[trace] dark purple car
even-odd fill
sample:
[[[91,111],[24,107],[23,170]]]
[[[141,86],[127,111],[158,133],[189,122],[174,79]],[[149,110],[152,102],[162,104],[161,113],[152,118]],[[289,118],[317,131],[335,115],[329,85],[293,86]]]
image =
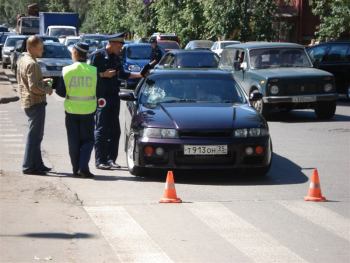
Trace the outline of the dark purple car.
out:
[[[146,78],[141,80],[135,91],[120,92],[120,98],[127,101],[126,124],[125,128],[126,140],[125,150],[127,155],[128,170],[135,175],[142,175],[152,169],[230,169],[240,168],[258,175],[265,175],[270,167],[272,155],[272,145],[267,124],[265,120],[251,105],[246,95],[233,79],[232,74],[217,70],[155,70]],[[250,99],[251,101],[261,99],[262,94],[256,92]]]

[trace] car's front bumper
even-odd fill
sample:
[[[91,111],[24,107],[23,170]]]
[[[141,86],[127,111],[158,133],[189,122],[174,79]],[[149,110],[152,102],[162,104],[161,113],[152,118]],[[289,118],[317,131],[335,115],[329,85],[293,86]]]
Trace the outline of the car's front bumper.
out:
[[[47,70],[42,68],[42,73],[43,77],[47,78],[50,77],[61,77],[62,75],[62,70]]]
[[[248,138],[241,139],[225,138],[221,138],[213,140],[203,139],[169,139],[165,140],[155,139],[150,139],[146,140],[142,139],[137,140],[137,143],[135,147],[135,165],[139,167],[149,168],[172,169],[197,169],[201,170],[206,169],[214,170],[219,169],[233,169],[256,168],[269,166],[272,154],[271,144],[271,140],[269,136],[264,137]],[[228,145],[228,155],[184,155],[184,145]],[[147,157],[144,153],[144,148],[147,146],[151,146],[155,149],[159,147],[163,148],[165,152],[163,156],[158,156],[155,154],[151,157]],[[254,149],[258,146],[262,146],[264,150],[262,154],[257,154],[247,155],[245,151],[247,147],[251,147]]]
[[[7,64],[9,64],[11,62],[10,59],[10,54],[2,54],[2,63]]]
[[[314,103],[322,101],[332,101],[336,100],[338,96],[337,93],[331,93],[327,94],[316,94],[310,95],[290,96],[273,96],[263,97],[263,102],[266,103],[272,104],[285,103],[295,104],[304,103]]]

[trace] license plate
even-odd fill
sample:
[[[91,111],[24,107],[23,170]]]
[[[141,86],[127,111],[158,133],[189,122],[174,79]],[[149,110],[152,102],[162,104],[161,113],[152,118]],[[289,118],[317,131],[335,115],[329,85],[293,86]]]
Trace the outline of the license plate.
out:
[[[227,145],[185,145],[184,148],[184,155],[227,155],[228,151],[228,149]]]
[[[316,96],[297,96],[299,97],[294,97],[292,98],[292,102],[297,103],[311,102],[315,102],[316,100]]]

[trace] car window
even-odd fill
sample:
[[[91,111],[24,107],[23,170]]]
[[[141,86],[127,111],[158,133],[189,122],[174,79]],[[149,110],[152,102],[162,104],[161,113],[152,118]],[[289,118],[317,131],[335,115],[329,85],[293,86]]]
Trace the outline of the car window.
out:
[[[70,52],[68,50],[66,46],[52,45],[44,45],[44,51],[42,57],[43,58],[71,58]]]
[[[198,52],[194,53],[188,53],[178,54],[175,67],[180,68],[214,68],[218,67],[219,60],[218,56],[214,53],[213,52],[207,53]]]
[[[159,46],[164,49],[180,49],[180,47],[178,43],[174,41],[170,42],[171,41],[167,42],[158,42],[158,46]]]
[[[230,42],[225,42],[221,43],[221,47],[222,49],[226,47],[227,46],[235,44],[238,44],[238,42],[232,42],[234,41]]]
[[[165,55],[164,60],[163,58],[161,63],[158,64],[165,65],[170,65],[170,64],[173,60],[173,54],[172,54],[169,53]]]
[[[249,52],[250,62],[251,67],[257,69],[271,68],[284,67],[311,67],[310,62],[306,54],[304,49],[300,48],[268,48],[266,49],[254,49]]]
[[[346,44],[337,44],[333,45],[330,45],[330,48],[324,60],[326,62],[344,62],[349,61],[348,52],[349,48],[350,50],[350,45]]]
[[[310,57],[313,63],[314,62],[319,62],[323,61],[323,59],[327,51],[327,45],[321,45],[323,46],[319,46],[312,48],[310,48],[308,52]]]
[[[211,48],[213,50],[219,49],[218,48],[219,45],[218,42],[215,42]]]
[[[219,65],[219,69],[220,68],[232,69],[233,68],[234,60],[234,55],[236,50],[234,49],[224,49],[220,59]]]
[[[152,50],[151,46],[131,46],[127,48],[127,57],[131,59],[150,59],[151,54]]]
[[[223,79],[212,76],[172,76],[170,77],[165,77],[157,79],[149,79],[145,81],[142,89],[140,101],[143,104],[175,103],[180,102],[189,102],[194,103],[198,102],[213,103],[245,103],[245,98],[241,90],[237,84],[233,79]]]
[[[10,47],[14,47],[15,46],[17,41],[21,40],[21,38],[14,38],[8,37],[6,41],[4,46]]]

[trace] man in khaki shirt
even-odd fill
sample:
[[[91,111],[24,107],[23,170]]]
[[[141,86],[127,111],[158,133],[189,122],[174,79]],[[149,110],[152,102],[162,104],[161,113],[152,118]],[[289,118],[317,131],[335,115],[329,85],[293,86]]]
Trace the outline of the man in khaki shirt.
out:
[[[41,150],[41,143],[44,133],[45,116],[46,98],[46,94],[52,95],[52,89],[50,83],[52,79],[43,79],[40,67],[35,58],[41,57],[43,52],[43,44],[41,39],[36,36],[32,36],[27,39],[27,50],[19,60],[18,65],[17,77],[21,100],[21,104],[28,118],[29,127],[22,170],[24,174],[35,174],[42,175],[51,170],[51,169],[45,166],[42,159]]]

